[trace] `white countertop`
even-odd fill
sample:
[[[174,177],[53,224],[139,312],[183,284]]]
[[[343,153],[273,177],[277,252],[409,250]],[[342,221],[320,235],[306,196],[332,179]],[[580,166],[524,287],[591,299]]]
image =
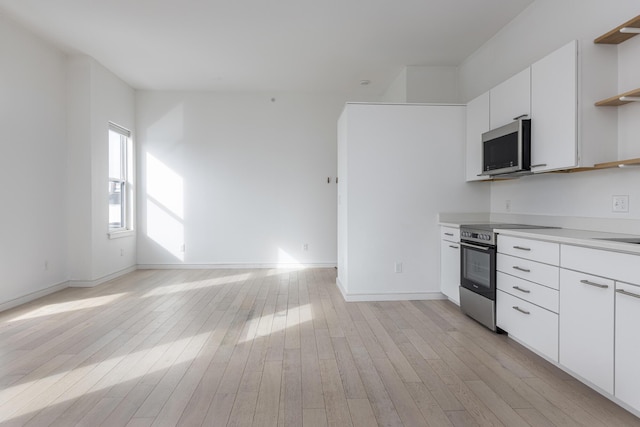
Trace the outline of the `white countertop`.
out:
[[[560,228],[562,229],[495,229],[496,232],[503,235],[548,241],[552,242],[593,248],[640,255],[640,244],[635,244],[603,240],[598,240],[601,238],[640,238],[640,236],[636,235],[614,233],[584,230],[568,229]]]

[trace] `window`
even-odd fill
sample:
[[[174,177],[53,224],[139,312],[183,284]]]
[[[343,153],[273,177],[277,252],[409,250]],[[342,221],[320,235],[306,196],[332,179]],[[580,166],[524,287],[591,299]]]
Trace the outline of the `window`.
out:
[[[109,232],[115,232],[131,230],[131,212],[130,208],[131,204],[132,194],[128,177],[130,175],[131,163],[130,131],[111,123],[109,125],[109,195],[108,203],[109,209],[108,215],[109,225]]]

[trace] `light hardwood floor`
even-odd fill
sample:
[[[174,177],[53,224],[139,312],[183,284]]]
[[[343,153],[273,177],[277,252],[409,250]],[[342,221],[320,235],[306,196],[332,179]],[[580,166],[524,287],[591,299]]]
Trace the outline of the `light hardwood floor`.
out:
[[[639,426],[640,420],[501,334],[495,335],[461,314],[456,306],[446,301],[346,303],[335,286],[335,269],[310,269],[297,271],[269,270],[140,270],[93,289],[68,289],[0,314],[0,421],[3,425],[54,426],[188,426],[477,426]]]

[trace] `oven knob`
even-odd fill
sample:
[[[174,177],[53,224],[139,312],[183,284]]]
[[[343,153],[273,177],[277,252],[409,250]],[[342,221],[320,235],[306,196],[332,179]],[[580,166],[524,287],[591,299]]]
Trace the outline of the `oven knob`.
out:
[[[486,234],[484,236],[483,234],[483,239],[486,240],[490,240],[490,236]]]

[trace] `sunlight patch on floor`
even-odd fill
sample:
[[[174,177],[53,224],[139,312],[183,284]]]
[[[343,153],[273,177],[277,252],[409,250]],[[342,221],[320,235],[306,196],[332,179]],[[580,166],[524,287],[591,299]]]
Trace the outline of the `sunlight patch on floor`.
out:
[[[47,305],[12,319],[9,321],[17,321],[24,320],[51,315],[80,310],[102,306],[110,303],[128,294],[126,293],[120,293],[98,297],[67,301],[60,303]]]

